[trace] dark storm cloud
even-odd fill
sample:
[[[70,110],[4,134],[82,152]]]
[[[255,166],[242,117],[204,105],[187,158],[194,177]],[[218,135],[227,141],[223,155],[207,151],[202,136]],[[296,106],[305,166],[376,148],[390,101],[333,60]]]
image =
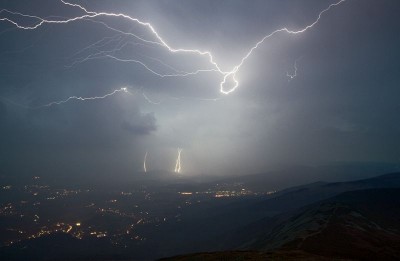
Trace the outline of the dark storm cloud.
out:
[[[6,120],[5,119],[7,115],[7,109],[5,104],[2,104],[4,103],[0,101],[0,121]]]
[[[141,135],[145,135],[149,134],[157,129],[156,126],[156,121],[155,117],[153,113],[148,113],[140,115],[139,115],[133,119],[132,118],[129,122],[127,121],[123,121],[122,126],[123,128],[133,134]]]
[[[45,166],[48,157],[59,163],[69,159],[82,167],[102,159],[110,164],[110,168],[124,166],[126,170],[138,170],[146,150],[154,157],[153,168],[170,170],[178,147],[183,147],[183,169],[188,172],[235,173],[263,172],[275,164],[323,164],[330,161],[399,161],[400,135],[398,79],[400,54],[399,19],[400,5],[396,0],[372,1],[348,0],[324,15],[318,24],[306,33],[297,35],[278,34],[261,45],[246,62],[237,75],[240,85],[236,91],[227,97],[219,93],[220,76],[214,72],[183,78],[159,78],[136,63],[123,63],[110,59],[94,59],[68,67],[75,62],[91,54],[85,47],[113,34],[100,24],[89,21],[72,23],[67,25],[46,25],[35,31],[10,30],[2,34],[0,44],[3,50],[0,63],[0,96],[4,98],[0,107],[1,154],[9,169],[15,168],[21,156],[27,160],[31,158]],[[254,43],[273,30],[286,26],[291,29],[298,29],[314,21],[320,11],[335,1],[234,1],[84,1],[90,10],[123,12],[151,23],[171,46],[211,50],[224,69],[230,70]],[[170,54],[161,48],[138,45],[132,45],[115,53],[123,58],[143,60],[161,72],[168,73],[170,69],[153,59],[159,59],[178,70],[190,70],[208,67],[207,58],[194,56]],[[70,16],[80,14],[79,10],[49,1],[48,8],[40,8],[32,2],[5,1],[0,7],[45,16],[53,15]],[[26,106],[38,106],[73,96],[87,97],[104,95],[127,85],[133,95],[120,93],[106,99],[86,102],[72,101],[67,104],[34,110],[28,110],[14,105],[6,100]],[[129,22],[110,18],[100,20],[151,39],[149,32]],[[297,77],[289,81],[286,72],[293,73],[294,63],[299,57]],[[1,31],[12,28],[9,24],[0,23]],[[157,104],[149,103],[143,97],[143,92]],[[99,170],[95,163],[86,169]],[[216,101],[208,101],[203,98],[221,98]],[[110,44],[108,50],[117,46]]]

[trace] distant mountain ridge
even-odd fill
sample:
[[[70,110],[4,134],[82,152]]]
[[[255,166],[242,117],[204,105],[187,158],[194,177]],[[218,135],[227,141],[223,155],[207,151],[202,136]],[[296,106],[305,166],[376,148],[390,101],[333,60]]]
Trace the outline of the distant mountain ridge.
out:
[[[400,258],[400,173],[391,173],[372,178],[347,182],[336,182],[330,183],[320,182],[288,189],[278,193],[275,197],[264,200],[245,207],[240,212],[265,211],[267,216],[221,236],[212,243],[224,251],[230,250],[255,251],[254,257],[264,253],[266,258],[292,260],[304,259],[313,260],[393,260]],[[234,258],[243,256],[240,252],[230,253]],[[267,215],[272,209],[282,214]],[[177,259],[167,259],[170,260],[190,260],[182,256]],[[220,260],[209,255],[206,260]],[[218,249],[213,247],[212,251]]]
[[[332,198],[304,207],[297,211],[289,218],[282,218],[279,224],[261,238],[252,243],[250,248],[262,250],[269,250],[276,249],[288,251],[301,250],[312,254],[330,257],[370,260],[393,260],[400,257],[400,189],[385,188],[383,189],[371,189],[345,192]]]
[[[277,193],[273,197],[262,202],[258,203],[258,208],[278,211],[282,212],[298,208],[317,201],[329,198],[344,192],[364,189],[377,188],[395,188],[400,187],[400,172],[391,173],[372,178],[346,182],[335,182],[329,183],[323,182],[319,182],[293,188],[287,189]]]
[[[292,212],[305,206],[334,197],[342,193],[359,190],[383,188],[400,188],[400,172],[395,173],[391,173],[372,178],[347,182],[335,182],[331,183],[319,182],[287,189],[277,193],[271,198],[266,199],[244,207],[242,211],[264,213],[265,217],[253,223],[261,222],[268,227],[276,225],[276,216],[282,215],[285,216],[292,215]],[[238,242],[241,241],[239,237],[249,234],[238,229],[237,235],[233,234],[225,235],[225,239],[231,242]],[[245,231],[248,229],[255,232],[259,232],[258,228],[249,226],[242,229]],[[231,247],[237,246],[237,243],[231,243],[233,244],[228,246]]]

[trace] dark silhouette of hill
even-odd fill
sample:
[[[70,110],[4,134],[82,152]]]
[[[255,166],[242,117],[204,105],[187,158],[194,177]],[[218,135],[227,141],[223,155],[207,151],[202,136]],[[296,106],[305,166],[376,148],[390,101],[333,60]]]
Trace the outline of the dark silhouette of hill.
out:
[[[280,224],[281,220],[285,220],[293,215],[293,212],[300,208],[338,195],[344,192],[358,190],[376,188],[400,188],[400,173],[392,173],[368,179],[346,182],[337,182],[331,183],[319,182],[287,189],[271,197],[246,200],[234,201],[230,204],[213,208],[203,209],[199,211],[190,210],[182,214],[182,221],[178,224],[171,224],[159,229],[164,229],[163,234],[173,234],[176,239],[180,242],[180,248],[179,253],[191,252],[216,251],[235,249],[240,249],[245,250],[250,247],[255,239],[260,238],[267,234],[274,228]],[[172,253],[167,250],[163,253],[167,256]],[[163,245],[167,249],[171,249],[168,243]]]
[[[278,249],[288,251],[298,250],[317,255],[329,257],[369,260],[394,260],[400,257],[400,189],[370,189],[343,193],[337,196],[300,209],[294,213],[289,218],[281,216],[278,224],[267,233],[253,242],[250,247],[261,250]]]
[[[262,209],[270,211],[283,212],[298,208],[321,200],[326,199],[347,191],[375,188],[393,188],[400,187],[400,172],[397,172],[367,179],[345,182],[335,182],[329,183],[319,182],[297,187],[287,189],[275,194],[273,198],[260,202],[255,209]]]
[[[239,246],[229,246],[230,249],[241,249],[249,252],[227,251],[180,256],[164,260],[261,260],[366,260],[397,260],[400,256],[400,188],[384,188],[382,189],[369,189],[345,192],[333,197],[272,218],[264,219],[244,227],[236,232]]]
[[[217,252],[199,253],[179,256],[167,258],[159,259],[159,261],[226,261],[230,260],[239,261],[249,261],[272,260],[318,260],[327,261],[338,260],[331,258],[326,258],[322,256],[318,256],[307,253],[301,251],[281,252],[271,252],[249,251],[227,251],[223,252]]]
[[[372,178],[347,182],[321,183],[319,182],[287,189],[277,193],[274,197],[244,207],[242,211],[253,213],[265,213],[265,217],[254,222],[250,225],[245,227],[241,230],[226,234],[217,241],[224,241],[224,247],[237,247],[242,242],[248,242],[258,233],[267,233],[272,228],[276,226],[280,218],[290,217],[293,211],[305,206],[311,204],[333,197],[345,192],[378,188],[400,188],[400,173],[391,173]]]
[[[380,188],[400,188],[400,173],[391,173],[367,179],[345,182],[332,182],[334,183],[318,182],[309,184],[286,189],[273,195],[272,197],[263,200],[248,202],[244,205],[233,204],[230,210],[226,210],[225,216],[229,213],[234,217],[239,217],[248,213],[247,217],[254,217],[252,225],[245,227],[242,231],[226,233],[222,236],[217,238],[213,245],[218,245],[223,249],[238,246],[238,242],[242,242],[249,241],[255,234],[260,232],[258,223],[262,224],[263,228],[267,230],[275,226],[277,221],[277,216],[290,216],[294,210],[313,203],[333,197],[345,192],[367,189]]]

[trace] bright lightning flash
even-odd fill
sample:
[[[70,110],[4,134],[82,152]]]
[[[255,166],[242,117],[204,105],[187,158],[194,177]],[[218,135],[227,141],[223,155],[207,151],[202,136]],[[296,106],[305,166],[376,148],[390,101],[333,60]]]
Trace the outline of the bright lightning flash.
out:
[[[147,173],[147,169],[146,164],[148,152],[146,152],[144,157],[143,168],[144,172]]]
[[[60,1],[65,5],[78,8],[86,14],[62,20],[53,20],[6,10],[7,9],[0,10],[0,14],[5,13],[11,14],[15,17],[23,17],[38,21],[33,25],[25,26],[17,21],[7,17],[0,17],[0,21],[5,21],[12,24],[18,29],[33,30],[38,28],[46,24],[65,24],[80,21],[86,21],[100,17],[115,17],[125,19],[138,24],[147,28],[154,37],[154,40],[148,40],[128,32],[124,32],[120,30],[111,27],[101,22],[108,29],[119,32],[127,36],[131,36],[147,45],[157,45],[165,48],[172,53],[185,53],[208,57],[210,68],[205,69],[201,68],[191,72],[180,72],[172,74],[162,74],[156,71],[142,61],[130,59],[119,58],[108,52],[103,53],[99,56],[89,57],[90,59],[95,58],[110,58],[122,62],[133,62],[139,64],[152,73],[160,77],[184,77],[197,74],[204,72],[215,72],[220,74],[222,79],[219,85],[220,92],[224,94],[229,94],[236,90],[239,85],[237,78],[237,74],[245,62],[253,53],[256,49],[268,39],[279,33],[296,34],[300,34],[315,26],[320,20],[322,16],[332,8],[348,0],[341,0],[335,3],[331,4],[325,9],[321,11],[313,22],[298,30],[291,30],[285,27],[274,31],[266,35],[259,41],[243,56],[238,64],[233,66],[228,71],[222,70],[210,51],[202,51],[198,49],[192,49],[174,48],[169,45],[149,22],[144,22],[138,19],[122,13],[114,13],[89,11],[81,5],[70,3],[64,0]],[[46,106],[49,106],[66,102],[71,99],[86,100],[91,98],[71,97],[65,101],[51,103]],[[118,91],[126,91],[122,89]],[[101,97],[93,97],[96,99]],[[292,78],[289,74],[288,76]]]
[[[175,168],[174,172],[177,173],[181,173],[181,157],[182,149],[180,148],[178,148],[178,154],[177,156]]]

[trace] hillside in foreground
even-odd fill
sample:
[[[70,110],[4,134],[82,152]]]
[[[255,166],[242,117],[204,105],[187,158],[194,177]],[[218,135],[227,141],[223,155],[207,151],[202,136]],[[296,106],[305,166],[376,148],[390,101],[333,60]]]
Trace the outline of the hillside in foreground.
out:
[[[242,242],[241,248],[251,252],[224,252],[196,254],[171,258],[166,260],[280,260],[294,260],[299,259],[310,260],[396,260],[400,255],[400,189],[394,188],[385,188],[381,189],[370,189],[345,192],[332,198],[308,205],[288,214],[277,216],[274,220],[268,219],[245,227],[251,231],[256,231],[250,241]],[[241,232],[245,233],[242,228]]]

